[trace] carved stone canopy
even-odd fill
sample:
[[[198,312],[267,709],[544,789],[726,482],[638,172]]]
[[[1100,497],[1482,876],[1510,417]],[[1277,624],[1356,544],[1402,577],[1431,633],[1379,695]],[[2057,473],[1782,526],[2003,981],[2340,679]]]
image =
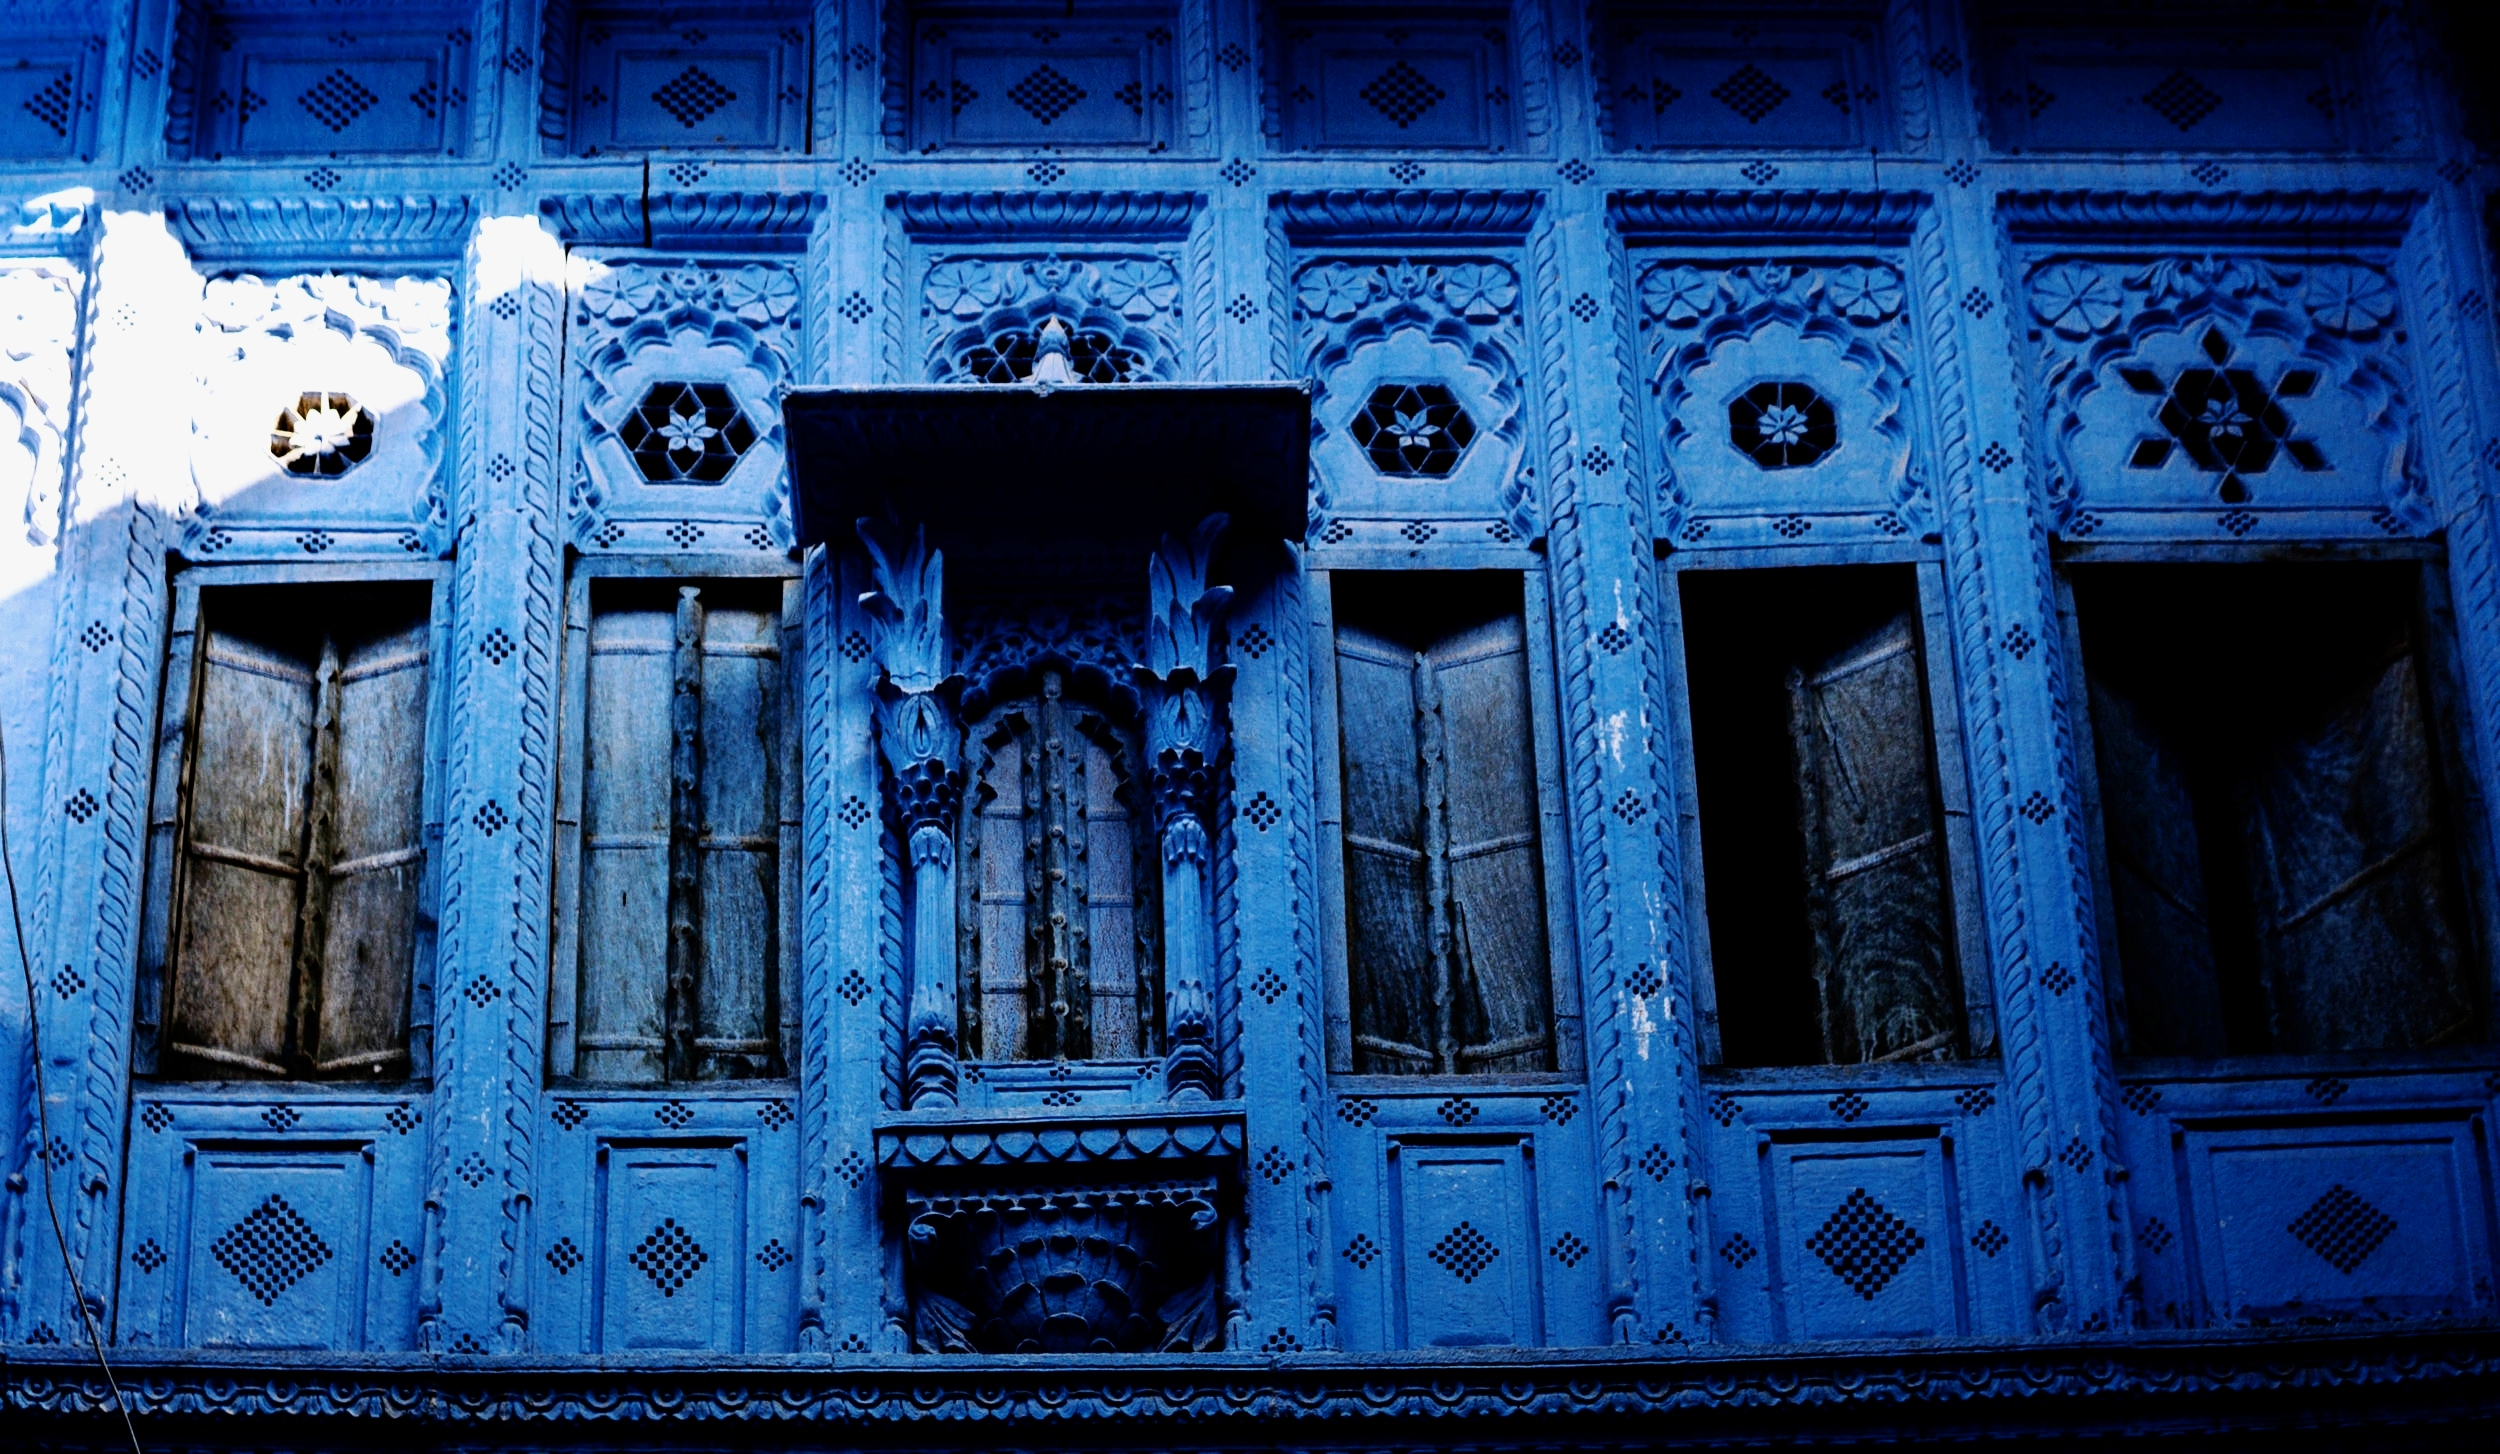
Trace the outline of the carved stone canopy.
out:
[[[929,386],[793,390],[784,401],[799,542],[847,542],[861,517],[926,522],[929,542],[952,562],[1016,558],[1062,540],[1121,562],[1125,577],[1165,533],[1184,537],[1200,520],[1218,512],[1232,517],[1231,538],[1243,544],[1302,539],[1308,486],[1309,392],[1301,385],[1157,384],[1018,387]]]

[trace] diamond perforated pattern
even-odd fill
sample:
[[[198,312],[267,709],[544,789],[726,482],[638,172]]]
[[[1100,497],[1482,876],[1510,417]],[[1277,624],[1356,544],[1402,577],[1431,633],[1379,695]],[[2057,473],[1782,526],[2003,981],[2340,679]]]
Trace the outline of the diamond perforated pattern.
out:
[[[2192,129],[2221,105],[2222,97],[2183,70],[2175,70],[2139,98],[2164,119],[2183,133]]]
[[[1500,1255],[1500,1249],[1467,1221],[1462,1221],[1449,1231],[1428,1253],[1431,1260],[1445,1268],[1462,1282],[1471,1283]]]
[[[628,1261],[647,1276],[664,1297],[672,1297],[709,1261],[709,1256],[692,1235],[668,1217],[654,1228],[629,1256]]]
[[[272,1194],[219,1238],[210,1248],[214,1257],[253,1297],[271,1306],[279,1295],[333,1257],[332,1249],[282,1197]]]
[[[1401,129],[1405,129],[1446,98],[1447,92],[1402,60],[1394,63],[1367,84],[1358,95]]]
[[[1051,125],[1063,114],[1089,96],[1087,91],[1050,65],[1044,64],[1034,69],[1009,89],[1007,97],[1045,126]]]
[[[1805,1245],[1864,1299],[1871,1300],[1898,1275],[1914,1255],[1926,1246],[1923,1235],[1861,1187],[1852,1191]]]
[[[1792,94],[1789,89],[1749,62],[1728,75],[1709,93],[1751,124],[1757,124],[1783,104]]]
[[[2397,1222],[2363,1197],[2339,1183],[2333,1185],[2286,1228],[2293,1237],[2339,1271],[2351,1275],[2397,1229]]]
[[[651,94],[651,99],[683,126],[690,129],[737,98],[737,94],[701,67],[691,65]]]

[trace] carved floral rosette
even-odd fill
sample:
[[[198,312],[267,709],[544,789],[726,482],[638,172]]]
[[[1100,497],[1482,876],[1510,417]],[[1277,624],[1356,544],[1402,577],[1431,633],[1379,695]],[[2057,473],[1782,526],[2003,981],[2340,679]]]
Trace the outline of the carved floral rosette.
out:
[[[778,395],[795,375],[801,315],[799,278],[780,261],[729,262],[616,260],[590,263],[573,290],[568,355],[573,359],[579,439],[567,508],[572,543],[589,551],[712,550],[786,550],[791,545],[788,478]]]
[[[1302,373],[1319,381],[1312,405],[1312,535],[1323,546],[1358,541],[1508,545],[1535,537],[1542,529],[1526,433],[1523,292],[1513,261],[1485,254],[1439,257],[1335,257],[1306,261],[1293,274],[1293,303],[1302,341]],[[1403,455],[1380,444],[1385,430],[1391,444],[1414,443]]]
[[[926,329],[925,375],[934,382],[1017,383],[1030,373],[1037,333],[1048,320],[1060,321],[1070,336],[1073,368],[1082,382],[1138,382],[1178,378],[1181,281],[1173,249],[1152,252],[1074,256],[1053,252],[1040,257],[942,254],[931,259],[921,286],[921,313]]]
[[[1914,461],[1909,357],[1913,337],[1899,268],[1878,258],[1723,265],[1662,260],[1635,267],[1639,326],[1648,346],[1649,384],[1656,408],[1658,534],[1684,547],[1895,538],[1932,529],[1932,504]]]
[[[2373,539],[2420,534],[2434,527],[2434,512],[2411,434],[2397,287],[2381,266],[2365,260],[2224,255],[2123,257],[2062,255],[2033,258],[2025,278],[2025,296],[2039,379],[2046,498],[2053,527],[2070,538],[2264,538],[2268,517],[2296,518],[2301,535]]]
[[[323,273],[269,279],[246,275],[208,281],[196,327],[198,388],[190,451],[194,498],[182,549],[195,560],[434,556],[449,547],[443,475],[446,364],[452,347],[452,284],[427,276],[380,277]]]
[[[82,278],[67,262],[32,260],[0,267],[0,501],[24,500],[21,523],[30,544],[49,544],[59,528]]]

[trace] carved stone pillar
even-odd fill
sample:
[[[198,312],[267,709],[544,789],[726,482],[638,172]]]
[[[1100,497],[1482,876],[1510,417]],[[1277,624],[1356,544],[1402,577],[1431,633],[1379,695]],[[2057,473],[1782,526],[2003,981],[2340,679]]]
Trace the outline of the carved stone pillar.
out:
[[[1131,668],[1146,701],[1147,752],[1162,879],[1166,1021],[1165,1091],[1175,1100],[1216,1099],[1222,1092],[1213,1042],[1212,947],[1206,884],[1212,859],[1208,820],[1221,752],[1217,705],[1233,668],[1211,665],[1212,631],[1232,598],[1231,588],[1206,584],[1210,558],[1227,518],[1209,515],[1184,542],[1165,536],[1150,561],[1146,661]]]
[[[962,786],[961,727],[955,710],[962,679],[950,673],[943,617],[941,554],[927,549],[924,536],[916,530],[907,548],[890,551],[862,519],[857,528],[870,556],[876,588],[861,600],[877,624],[878,738],[905,843],[910,880],[911,932],[904,1054],[905,1104],[909,1109],[954,1107],[958,1088],[958,1017],[956,986],[956,900],[954,835]]]

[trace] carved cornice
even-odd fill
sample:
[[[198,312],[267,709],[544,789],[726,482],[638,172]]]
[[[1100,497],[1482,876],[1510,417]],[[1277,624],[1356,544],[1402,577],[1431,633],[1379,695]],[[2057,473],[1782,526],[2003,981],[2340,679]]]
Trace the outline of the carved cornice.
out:
[[[1045,237],[1056,240],[1080,238],[1179,239],[1186,236],[1204,200],[1199,194],[1184,192],[1068,192],[985,192],[911,193],[888,198],[910,236],[925,239]]]
[[[2419,192],[2368,189],[2308,192],[2170,193],[2069,190],[2012,192],[1999,195],[1998,210],[2013,238],[2025,242],[2101,240],[2113,233],[2156,229],[2160,245],[2166,248],[2288,234],[2307,242],[2353,244],[2371,242],[2391,245],[2401,240],[2424,196]]]
[[[1530,229],[1538,208],[1538,194],[1529,191],[1375,190],[1295,191],[1277,196],[1272,206],[1287,235],[1295,241],[1332,237],[1427,236],[1442,240],[1458,236],[1520,238]]]
[[[1001,1418],[1070,1423],[1190,1420],[1193,1440],[1251,1439],[1268,1448],[1278,1425],[1340,1444],[1360,1417],[1365,1444],[1392,1438],[1381,1417],[1411,1421],[1404,1438],[1535,1439],[1557,1422],[1581,1438],[1617,1438],[1654,1448],[1671,1436],[1660,1415],[1710,1416],[1695,1437],[1777,1433],[1784,1442],[1992,1422],[1991,1429],[2140,1432],[2151,1419],[2192,1418],[2198,1428],[2273,1426],[2289,1416],[2386,1423],[2473,1415],[2500,1374],[2500,1330],[2393,1331],[2365,1325],[2326,1333],[2144,1334],[2040,1344],[1992,1343],[1632,1352],[1617,1348],[1351,1357],[1340,1354],[1069,1355],[1050,1359],[837,1354],[722,1361],[640,1353],[629,1368],[415,1355],[287,1356],[281,1369],[268,1354],[157,1354],[139,1347],[115,1351],[123,1396],[137,1418],[389,1418],[399,1432],[436,1424],[471,1431],[558,1423],[684,1426],[688,1441],[716,1447],[723,1421],[893,1425],[895,1443],[927,1448],[935,1420],[959,1421],[992,1440]],[[76,1419],[86,1434],[111,1397],[83,1348],[14,1349],[0,1376],[0,1405],[15,1415]]]
[[[167,201],[164,209],[173,230],[195,261],[211,264],[248,261],[266,272],[276,263],[300,261],[342,264],[362,261],[415,262],[458,259],[478,212],[474,200],[463,195],[355,198],[305,197],[216,197]]]
[[[1921,191],[1791,190],[1645,190],[1611,193],[1607,203],[1616,227],[1629,238],[1699,236],[1720,242],[1758,238],[1792,240],[1808,235],[1833,242],[1903,243],[1931,198]]]
[[[717,248],[733,241],[740,251],[802,252],[818,217],[825,211],[825,198],[815,193],[672,193],[646,197],[632,194],[578,194],[543,198],[540,209],[569,243],[684,248]]]
[[[1238,1106],[1200,1102],[1184,1109],[1120,1115],[969,1120],[953,1114],[899,1118],[876,1127],[876,1160],[880,1166],[903,1169],[1065,1165],[1201,1160],[1239,1155],[1245,1143],[1243,1115]]]

